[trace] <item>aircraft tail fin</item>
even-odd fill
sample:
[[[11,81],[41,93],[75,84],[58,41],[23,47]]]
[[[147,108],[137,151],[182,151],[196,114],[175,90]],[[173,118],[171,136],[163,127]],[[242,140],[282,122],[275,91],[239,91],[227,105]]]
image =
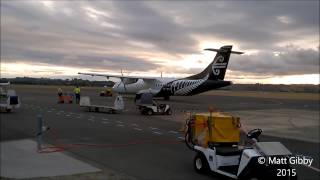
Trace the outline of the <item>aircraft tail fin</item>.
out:
[[[218,52],[217,53],[215,57],[211,63],[207,66],[208,67],[198,74],[188,77],[188,79],[202,79],[206,77],[207,75],[209,80],[222,80],[224,79],[228,64],[231,53],[236,54],[243,54],[243,52],[233,51],[232,50],[232,46],[230,45],[226,45],[228,46],[223,46],[219,49],[210,49],[212,48],[204,49],[205,50]]]

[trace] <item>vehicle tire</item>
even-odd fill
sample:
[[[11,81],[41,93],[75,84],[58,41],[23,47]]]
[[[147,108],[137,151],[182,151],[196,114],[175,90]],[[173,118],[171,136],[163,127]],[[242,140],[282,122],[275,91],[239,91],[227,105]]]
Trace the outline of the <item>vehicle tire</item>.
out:
[[[172,113],[171,109],[169,108],[166,113],[167,115],[171,115]]]
[[[205,157],[202,153],[198,152],[195,157],[194,160],[194,167],[196,171],[196,172],[200,173],[204,173],[208,172],[209,168],[208,162],[207,161]]]
[[[150,109],[149,109],[145,112],[147,112],[147,115],[152,115],[153,113],[154,112]]]
[[[7,109],[6,107],[6,112],[9,112],[7,113],[11,112],[11,109]]]

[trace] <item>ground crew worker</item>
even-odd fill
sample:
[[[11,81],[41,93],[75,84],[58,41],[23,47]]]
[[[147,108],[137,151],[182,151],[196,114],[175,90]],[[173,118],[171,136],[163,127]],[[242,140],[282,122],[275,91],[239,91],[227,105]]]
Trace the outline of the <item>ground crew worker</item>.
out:
[[[62,96],[63,92],[61,88],[58,88],[58,95],[59,97]]]
[[[58,97],[59,101],[57,102],[62,103],[64,102],[63,96],[62,98],[63,92],[61,88],[58,88]]]
[[[80,87],[78,86],[77,85],[75,89],[74,87],[74,91],[76,99],[76,104],[79,104],[80,98]]]

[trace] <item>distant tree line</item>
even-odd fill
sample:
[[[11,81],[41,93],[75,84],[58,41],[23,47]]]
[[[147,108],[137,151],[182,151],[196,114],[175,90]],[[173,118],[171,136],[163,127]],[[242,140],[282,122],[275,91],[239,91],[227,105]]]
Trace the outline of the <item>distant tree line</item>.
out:
[[[262,84],[258,83],[256,84],[235,84],[222,88],[222,90],[241,91],[257,91],[280,92],[298,92],[315,93],[319,93],[319,85],[301,84],[284,85],[282,84]],[[6,82],[10,81],[11,84],[18,84],[41,85],[56,85],[77,86],[75,85],[84,86],[89,86],[100,87],[107,86],[112,87],[115,83],[112,81],[92,81],[79,79],[75,78],[62,80],[62,79],[39,78],[21,77],[14,78],[10,78],[4,79],[5,78],[0,79],[0,82]]]
[[[6,82],[10,81],[11,84],[18,84],[37,85],[57,85],[76,86],[76,85],[83,86],[93,86],[98,87],[109,86],[113,86],[114,84],[114,82],[110,81],[94,81],[84,80],[76,78],[68,79],[62,80],[64,79],[59,79],[41,78],[21,77],[17,77],[15,78],[3,78],[2,77],[1,82]]]

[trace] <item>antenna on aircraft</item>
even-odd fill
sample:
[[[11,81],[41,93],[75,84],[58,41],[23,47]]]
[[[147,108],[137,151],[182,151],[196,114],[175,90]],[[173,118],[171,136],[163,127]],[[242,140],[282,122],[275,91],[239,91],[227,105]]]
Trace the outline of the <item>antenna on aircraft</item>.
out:
[[[124,90],[127,91],[126,84],[124,80],[123,71],[121,68],[121,79],[120,77],[122,84],[123,82]],[[120,85],[119,83],[118,87]]]

